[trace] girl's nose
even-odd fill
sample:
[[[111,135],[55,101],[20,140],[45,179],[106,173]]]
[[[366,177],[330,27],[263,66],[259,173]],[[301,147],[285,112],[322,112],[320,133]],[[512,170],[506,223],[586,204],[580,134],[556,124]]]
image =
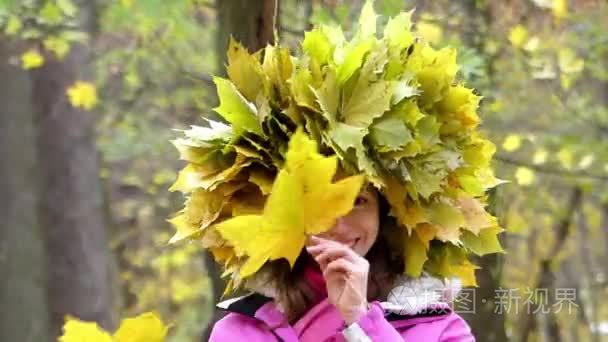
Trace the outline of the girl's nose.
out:
[[[331,237],[336,238],[345,235],[349,230],[349,225],[347,221],[344,217],[342,217],[337,219],[335,224],[332,228],[332,229],[328,231],[328,233]]]

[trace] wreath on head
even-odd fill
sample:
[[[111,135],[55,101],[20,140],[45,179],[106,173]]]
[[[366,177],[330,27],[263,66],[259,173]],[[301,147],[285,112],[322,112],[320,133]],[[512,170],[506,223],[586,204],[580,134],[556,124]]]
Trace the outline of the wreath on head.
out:
[[[186,165],[169,190],[184,192],[185,206],[169,220],[178,230],[170,242],[186,239],[199,240],[225,269],[224,276],[229,278],[227,293],[239,286],[270,260],[285,258],[293,266],[304,245],[307,235],[327,231],[337,218],[349,212],[363,183],[370,182],[390,204],[390,213],[405,233],[397,244],[403,248],[405,273],[413,277],[420,276],[423,270],[440,277],[460,276],[464,285],[475,285],[475,266],[467,259],[470,254],[482,255],[502,251],[497,235],[502,231],[495,217],[486,211],[486,191],[503,182],[494,176],[490,163],[496,147],[479,133],[477,109],[481,97],[457,79],[456,51],[448,47],[437,50],[411,32],[411,12],[404,12],[388,20],[382,31],[377,33],[377,17],[371,0],[363,6],[355,36],[348,41],[339,27],[321,25],[304,34],[301,57],[292,56],[288,49],[276,44],[252,54],[232,39],[227,50],[227,78],[214,77],[220,104],[215,110],[227,123],[208,120],[206,126],[193,126],[173,141]],[[352,176],[334,182],[334,175],[339,166]]]

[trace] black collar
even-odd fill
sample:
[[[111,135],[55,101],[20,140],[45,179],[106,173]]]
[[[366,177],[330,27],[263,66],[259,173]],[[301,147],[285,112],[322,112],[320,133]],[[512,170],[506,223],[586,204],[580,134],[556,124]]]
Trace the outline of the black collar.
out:
[[[218,303],[217,306],[219,308],[231,312],[239,313],[253,318],[258,309],[273,299],[258,293],[251,293],[251,294],[231,299]]]

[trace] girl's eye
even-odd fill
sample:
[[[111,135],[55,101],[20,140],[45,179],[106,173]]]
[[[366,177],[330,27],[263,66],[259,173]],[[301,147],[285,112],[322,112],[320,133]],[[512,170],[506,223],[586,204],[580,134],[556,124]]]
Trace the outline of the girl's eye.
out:
[[[356,197],[354,205],[357,206],[361,206],[367,203],[367,199],[363,196],[358,196]]]

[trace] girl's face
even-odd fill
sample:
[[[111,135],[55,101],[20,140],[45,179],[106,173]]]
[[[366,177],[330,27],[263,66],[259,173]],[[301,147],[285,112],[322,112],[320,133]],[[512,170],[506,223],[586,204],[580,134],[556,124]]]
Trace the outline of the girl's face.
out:
[[[375,242],[378,235],[379,227],[379,207],[377,191],[373,187],[368,187],[357,196],[353,209],[346,215],[338,219],[332,229],[319,235],[320,237],[330,239],[339,242],[348,246],[358,254],[364,257]]]

